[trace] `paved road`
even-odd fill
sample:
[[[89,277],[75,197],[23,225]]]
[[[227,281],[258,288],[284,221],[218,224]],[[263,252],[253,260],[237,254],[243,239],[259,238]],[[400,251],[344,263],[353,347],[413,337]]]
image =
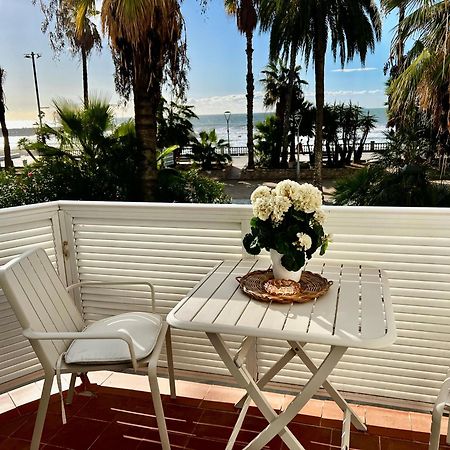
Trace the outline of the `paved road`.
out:
[[[229,180],[224,181],[226,193],[232,198],[232,203],[245,204],[250,204],[250,195],[258,186],[265,185],[273,188],[277,183],[270,180],[260,180],[242,181],[238,179]],[[324,180],[324,200],[326,204],[332,204],[332,195],[334,191],[334,180]],[[246,166],[247,161],[247,157],[233,157],[233,165],[232,169],[237,179],[241,169]]]
[[[254,180],[250,181],[230,180],[224,181],[225,187],[225,192],[232,198],[232,203],[243,204],[250,204],[250,195],[258,186],[265,185],[273,188],[277,183],[266,180]],[[323,188],[324,192],[324,204],[332,204],[332,195],[334,191],[333,180],[325,180]]]

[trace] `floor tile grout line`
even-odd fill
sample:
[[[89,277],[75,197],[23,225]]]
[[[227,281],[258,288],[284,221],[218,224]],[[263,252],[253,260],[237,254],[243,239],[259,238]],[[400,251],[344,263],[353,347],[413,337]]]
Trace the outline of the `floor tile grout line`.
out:
[[[205,411],[204,407],[206,402],[210,402],[210,401],[214,402],[218,402],[223,403],[219,401],[221,400],[209,399],[211,400],[206,400],[211,390],[212,388],[213,390],[214,385],[210,385],[207,390],[203,390],[202,389],[201,394],[198,398],[187,396],[185,397],[190,398],[200,401],[198,402],[200,403],[196,406],[194,407],[199,408],[203,409],[202,414],[203,415]],[[408,422],[407,429],[403,430],[406,432],[415,433],[424,433],[426,432],[419,431],[415,431],[413,428],[412,413],[406,410],[406,414]],[[33,414],[34,413],[24,414],[22,410],[21,412],[21,407],[25,406],[28,404],[24,404],[22,405],[14,407],[16,408],[19,416],[24,416]],[[114,374],[110,373],[102,382],[97,385],[99,386],[103,386],[107,381]],[[322,406],[320,417],[321,421],[324,416],[323,411],[324,411]],[[112,389],[121,389],[117,387],[104,386],[105,388]],[[195,431],[198,427],[198,421],[193,429],[193,433],[195,433]],[[429,414],[423,414],[417,413],[418,415],[431,417],[430,416]],[[411,442],[415,442],[414,437],[413,435],[409,441]],[[402,440],[404,440],[399,437],[392,437],[392,439]],[[286,395],[286,393],[283,397],[283,404],[285,403]],[[367,416],[365,413],[364,417],[366,424],[367,422]],[[383,408],[377,407],[380,411],[384,410],[387,408]],[[189,438],[188,442],[191,440],[194,435],[194,434]],[[232,405],[232,402],[223,402],[228,404]],[[378,439],[381,443],[381,438],[382,437],[378,436]],[[193,386],[197,385],[197,383],[192,383]],[[396,410],[389,410],[395,413]],[[77,417],[77,413],[75,413],[74,416]],[[382,426],[378,428],[387,428]],[[49,445],[53,445],[54,444],[46,443]],[[133,389],[133,392],[141,392],[139,391],[134,391]],[[367,411],[367,408],[364,408],[365,411]],[[87,404],[82,407],[86,407]],[[405,414],[405,411],[401,412]],[[418,442],[422,442],[420,439]],[[105,422],[104,419],[103,422]],[[12,434],[14,433],[13,431]]]

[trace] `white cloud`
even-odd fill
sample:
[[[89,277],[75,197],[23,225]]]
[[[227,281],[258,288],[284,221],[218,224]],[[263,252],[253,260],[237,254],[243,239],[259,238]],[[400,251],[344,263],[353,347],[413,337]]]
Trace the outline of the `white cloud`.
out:
[[[329,91],[325,91],[325,97],[334,97],[338,96],[341,97],[345,97],[357,95],[357,96],[364,95],[373,95],[382,94],[385,92],[381,89],[376,89],[374,90],[358,90],[360,91],[352,90],[343,90]],[[305,92],[305,97],[314,97],[315,93],[312,91],[308,91],[310,92]]]
[[[246,113],[246,93],[240,93],[221,96],[216,96],[196,98],[189,98],[187,103],[194,106],[196,114],[204,115],[207,114],[220,114],[227,110],[233,113]],[[371,90],[367,89],[365,90],[331,90],[325,92],[325,99],[327,103],[331,103],[335,101],[342,102],[351,101],[365,106],[376,107],[382,107],[385,100],[384,90],[380,89],[375,89]],[[266,111],[263,105],[264,91],[255,91],[254,108],[254,112],[259,112]],[[315,95],[314,91],[307,91],[304,96],[309,100],[314,102]]]
[[[233,94],[221,96],[216,96],[196,98],[189,98],[187,102],[195,107],[195,112],[198,114],[217,114],[228,110],[234,113],[246,113],[246,93],[240,93],[238,94]],[[264,94],[263,91],[255,91],[254,96],[254,111],[257,112],[264,111],[263,102],[263,98]]]
[[[341,72],[345,73],[356,72],[360,72],[373,71],[378,70],[377,68],[373,67],[361,67],[359,68],[349,68],[337,69],[333,69],[332,72]]]

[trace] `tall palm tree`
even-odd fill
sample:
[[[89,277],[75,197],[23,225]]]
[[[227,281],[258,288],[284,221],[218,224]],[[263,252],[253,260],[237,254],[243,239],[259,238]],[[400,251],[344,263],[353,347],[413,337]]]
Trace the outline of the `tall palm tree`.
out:
[[[152,201],[155,197],[157,180],[157,114],[160,103],[162,85],[165,80],[171,81],[175,96],[182,98],[187,84],[186,71],[188,63],[186,53],[186,41],[184,37],[184,23],[180,8],[180,0],[102,0],[101,17],[103,31],[107,33],[115,67],[115,77],[116,91],[127,100],[133,94],[137,140],[142,156],[141,179],[142,200]],[[95,11],[97,0],[39,0],[40,4],[46,4],[45,8],[52,10],[60,8],[63,4],[76,7],[77,12],[77,30],[83,29],[83,17],[90,11]],[[200,5],[206,6],[206,0],[199,0]]]
[[[237,25],[239,31],[246,36],[247,73],[246,78],[247,102],[247,136],[248,162],[247,168],[254,169],[254,155],[253,132],[253,114],[254,92],[253,59],[252,61],[253,49],[253,33],[257,25],[257,15],[256,6],[257,0],[225,0],[225,8],[227,13],[236,17]]]
[[[311,60],[314,62],[315,78],[316,121],[315,126],[315,144],[314,148],[315,160],[314,182],[319,188],[322,184],[322,155],[324,100],[324,75],[326,51],[329,42],[335,59],[339,58],[342,65],[351,60],[357,53],[364,64],[368,50],[374,51],[375,41],[381,39],[381,22],[379,12],[374,0],[262,0],[261,12],[268,8],[272,17],[271,32],[271,39],[273,47],[281,50],[296,41],[305,58],[306,66]]]
[[[67,15],[68,25],[66,29],[66,34],[71,44],[72,52],[75,53],[79,52],[81,56],[83,81],[83,96],[85,108],[89,105],[88,69],[88,57],[94,48],[101,49],[101,38],[96,26],[90,18],[97,14],[95,8],[88,10],[84,8],[80,11],[75,4],[69,8],[69,14]]]
[[[270,30],[270,45],[269,58],[273,61],[281,57],[285,62],[289,61],[289,68],[287,80],[287,88],[284,93],[285,97],[284,102],[286,106],[283,117],[281,118],[283,127],[282,134],[282,165],[286,166],[289,141],[290,118],[291,104],[294,98],[295,84],[297,66],[296,62],[299,49],[300,41],[294,30],[298,28],[298,17],[295,13],[296,2],[286,2],[282,5],[285,9],[283,15],[279,10],[280,6],[277,1],[261,0],[260,17],[262,30],[266,31]],[[293,6],[295,11],[290,11]]]
[[[300,66],[295,66],[293,72],[294,76],[291,88],[291,76],[292,70],[285,65],[282,59],[270,61],[262,72],[265,77],[260,80],[263,84],[264,88],[264,94],[263,103],[266,108],[275,106],[275,114],[278,120],[278,126],[280,126],[280,136],[284,130],[284,125],[285,117],[288,116],[288,125],[291,124],[292,113],[294,113],[293,108],[298,102],[293,101],[303,99],[302,84],[307,84],[305,80],[300,79]],[[272,160],[279,162],[281,157],[281,166],[287,166],[287,150],[280,145],[274,149],[276,154]],[[290,127],[288,126],[288,132]]]
[[[50,45],[56,56],[68,46],[70,51],[73,56],[80,56],[82,67],[83,91],[84,103],[87,107],[89,100],[88,75],[88,60],[89,56],[94,49],[100,50],[102,46],[101,38],[96,26],[90,18],[97,14],[95,7],[95,1],[88,5],[87,3],[80,8],[77,0],[48,0],[48,2],[40,0],[39,3],[44,16],[44,20],[42,26],[42,30],[49,33]],[[35,5],[38,0],[32,0]]]
[[[116,90],[126,98],[133,92],[136,131],[139,147],[142,153],[141,184],[143,200],[150,201],[155,199],[157,180],[157,114],[161,99],[161,91],[164,80],[169,79],[172,83],[176,94],[183,96],[183,90],[186,85],[186,44],[183,33],[184,23],[179,2],[175,0],[103,0],[101,14],[103,30],[107,32],[116,69]]]
[[[388,88],[390,114],[395,115],[400,121],[407,120],[416,107],[428,114],[432,119],[439,133],[440,151],[444,152],[450,150],[450,38],[449,34],[450,20],[450,3],[446,0],[436,2],[404,0],[387,0],[383,3],[388,12],[401,5],[406,9],[405,17],[399,24],[397,32],[392,45],[392,53],[398,48],[398,43],[407,40],[415,40],[407,54],[403,59],[403,63],[391,81]]]
[[[4,84],[6,73],[4,69],[0,66],[0,125],[3,137],[4,143],[4,154],[5,168],[8,169],[14,167],[13,162],[11,156],[11,152],[9,140],[9,135],[6,123],[5,113],[6,111],[5,99]]]

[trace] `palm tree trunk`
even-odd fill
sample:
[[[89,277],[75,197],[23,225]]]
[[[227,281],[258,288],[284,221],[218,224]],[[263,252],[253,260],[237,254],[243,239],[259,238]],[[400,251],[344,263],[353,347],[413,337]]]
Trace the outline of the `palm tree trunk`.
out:
[[[297,45],[295,41],[291,43],[290,56],[290,63],[288,81],[288,88],[286,92],[286,97],[285,102],[286,108],[284,112],[283,123],[282,153],[281,162],[281,167],[287,167],[288,163],[287,164],[289,145],[289,124],[291,113],[293,92],[294,90],[294,83],[296,62],[297,50]]]
[[[248,158],[247,169],[254,169],[254,154],[253,131],[253,118],[254,96],[254,87],[253,64],[252,56],[253,52],[252,42],[253,40],[253,31],[247,31],[246,36],[247,44],[246,48],[247,62],[247,74],[246,78],[247,90],[247,138]]]
[[[276,108],[275,113],[277,120],[276,127],[277,125],[277,131],[276,129],[277,136],[274,147],[271,153],[271,168],[280,168],[280,159],[282,147],[282,139],[280,139],[282,136],[282,130],[283,120],[285,108],[284,104],[284,100],[282,97],[276,104]]]
[[[441,90],[440,103],[441,110],[439,120],[439,134],[438,138],[439,142],[439,146],[438,153],[442,155],[446,154],[450,146],[450,123],[449,119],[450,115],[450,81],[441,86]]]
[[[326,28],[324,23],[323,26],[316,31],[316,39],[314,51],[315,67],[315,90],[316,112],[315,134],[314,153],[314,177],[313,182],[315,186],[322,190],[322,168],[323,152],[322,148],[323,134],[324,110],[324,75],[326,44]],[[320,10],[318,14],[319,21],[321,21]]]
[[[4,151],[5,169],[14,168],[13,162],[11,156],[11,152],[9,140],[9,135],[8,130],[6,124],[6,119],[5,115],[6,111],[5,101],[5,97],[3,84],[5,79],[5,70],[0,66],[0,125],[3,137],[4,143]]]
[[[138,146],[142,155],[142,165],[140,169],[141,181],[141,187],[140,200],[147,201],[153,201],[156,199],[157,183],[157,117],[158,106],[161,100],[161,92],[162,72],[155,67],[135,67],[135,73],[133,86],[135,117],[135,123]],[[148,74],[152,72],[152,78],[149,84]],[[140,61],[137,56],[134,61]]]
[[[87,53],[85,48],[81,47],[82,70],[83,84],[83,92],[84,104],[86,108],[88,105],[89,100],[88,85],[88,78],[87,57]]]
[[[13,168],[14,167],[13,162],[11,156],[11,152],[9,140],[9,133],[6,124],[5,115],[3,110],[2,112],[2,105],[0,105],[0,123],[3,136],[4,144],[4,155],[5,169]]]
[[[4,144],[4,153],[5,169],[14,168],[13,162],[11,156],[11,151],[9,139],[9,134],[6,123],[5,112],[5,106],[1,94],[0,99],[0,125],[3,136]],[[4,92],[3,91],[0,85],[0,93]]]

